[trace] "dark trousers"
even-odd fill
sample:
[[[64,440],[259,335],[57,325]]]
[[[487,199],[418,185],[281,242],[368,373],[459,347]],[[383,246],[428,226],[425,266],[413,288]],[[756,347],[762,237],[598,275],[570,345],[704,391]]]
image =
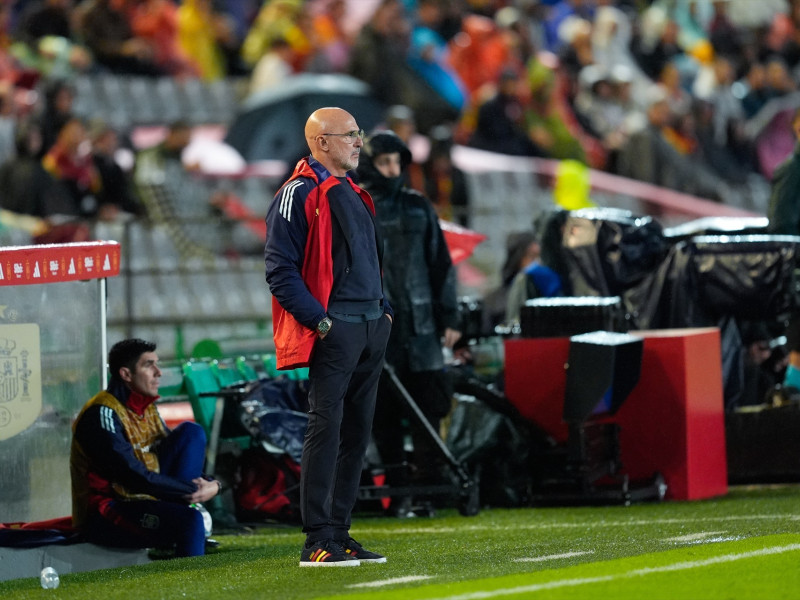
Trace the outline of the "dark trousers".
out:
[[[354,323],[333,319],[333,326],[326,337],[316,342],[309,369],[309,420],[304,441],[301,465],[301,511],[304,531],[310,544],[329,538],[347,539],[351,521],[351,515],[357,496],[366,450],[369,444],[379,378],[383,368],[385,350],[391,328],[388,317],[382,316],[374,321]]]
[[[88,541],[101,545],[116,547],[151,548],[166,548],[174,544],[177,557],[203,555],[205,551],[205,530],[201,513],[187,504],[160,500],[133,500],[129,501],[112,501],[102,509],[102,514],[91,513],[85,532]],[[178,479],[190,480],[201,476],[205,455],[206,436],[201,426],[187,421],[178,426],[161,443],[158,450],[160,472]]]

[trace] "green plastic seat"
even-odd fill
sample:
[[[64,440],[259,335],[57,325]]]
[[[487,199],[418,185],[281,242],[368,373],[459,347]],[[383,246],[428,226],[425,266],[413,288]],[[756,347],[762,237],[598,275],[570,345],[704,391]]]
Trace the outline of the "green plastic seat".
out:
[[[216,458],[221,442],[227,442],[244,449],[251,447],[252,440],[250,436],[220,437],[220,430],[223,408],[226,397],[233,397],[237,392],[222,390],[224,386],[242,382],[242,378],[238,375],[238,371],[227,366],[220,368],[219,361],[190,360],[183,365],[183,372],[186,391],[193,410],[195,421],[203,427],[208,438],[206,462],[209,474],[213,474],[216,463]],[[233,371],[235,378],[231,375],[229,371]]]
[[[221,387],[223,387],[246,383],[246,378],[244,378],[234,360],[226,359],[228,360],[214,360],[210,362],[211,369]]]
[[[159,388],[159,395],[163,400],[167,401],[172,398],[186,395],[186,391],[184,379],[183,366],[177,363],[175,364],[158,365],[162,373]]]
[[[276,356],[272,353],[262,355],[262,358],[264,368],[268,376],[272,378],[283,376],[293,380],[308,380],[308,367],[303,367],[291,370],[278,370],[276,363]]]
[[[245,356],[240,356],[235,359],[236,366],[243,378],[247,381],[256,381],[260,378],[256,363],[251,359]],[[263,369],[263,364],[261,368]]]
[[[187,361],[183,366],[184,382],[187,394],[193,409],[196,422],[204,428],[206,434],[210,436],[215,412],[215,397],[202,397],[201,394],[220,391],[221,387],[209,361]]]

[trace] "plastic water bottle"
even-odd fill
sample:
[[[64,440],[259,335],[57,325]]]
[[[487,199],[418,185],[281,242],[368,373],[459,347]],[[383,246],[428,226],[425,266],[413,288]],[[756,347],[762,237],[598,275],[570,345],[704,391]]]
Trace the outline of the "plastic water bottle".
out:
[[[45,567],[41,572],[40,577],[40,581],[42,588],[47,589],[53,589],[58,588],[60,581],[59,576],[57,572],[54,568],[50,567]]]

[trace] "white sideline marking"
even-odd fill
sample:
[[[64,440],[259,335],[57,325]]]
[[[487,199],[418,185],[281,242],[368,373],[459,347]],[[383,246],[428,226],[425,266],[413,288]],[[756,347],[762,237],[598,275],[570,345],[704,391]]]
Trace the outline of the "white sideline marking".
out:
[[[696,561],[687,561],[656,567],[647,567],[612,575],[582,578],[563,579],[544,583],[497,590],[474,592],[437,598],[432,600],[477,600],[488,598],[535,592],[545,590],[583,585],[592,583],[607,582],[614,580],[658,573],[692,569],[717,564],[736,561],[751,558],[800,550],[800,544],[788,544],[790,545],[769,548],[741,553],[724,555]]]
[[[526,557],[513,559],[513,562],[540,562],[565,558],[569,558],[593,553],[593,551],[576,551],[572,552],[536,557]]]
[[[686,535],[667,538],[664,538],[664,541],[671,542],[688,542],[700,540],[713,536],[721,535],[726,532],[720,531],[715,531],[713,532],[700,532]]]
[[[379,587],[401,583],[406,583],[431,579],[433,576],[403,576],[405,577],[400,577],[382,580],[352,584],[348,586],[352,588],[367,587],[371,588],[375,587]]]

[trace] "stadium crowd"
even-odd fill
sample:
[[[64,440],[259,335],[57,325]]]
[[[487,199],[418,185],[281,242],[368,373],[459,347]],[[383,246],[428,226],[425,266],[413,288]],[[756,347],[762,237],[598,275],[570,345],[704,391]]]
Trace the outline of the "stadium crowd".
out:
[[[7,209],[2,222],[29,229],[37,241],[62,241],[88,235],[78,225],[63,229],[65,219],[116,219],[121,214],[147,214],[147,209],[130,190],[132,165],[121,171],[108,158],[130,134],[72,113],[70,78],[79,74],[110,74],[212,80],[247,78],[250,92],[278,85],[293,73],[347,73],[368,83],[385,106],[406,107],[404,122],[429,143],[415,161],[425,165],[415,180],[444,216],[458,189],[447,166],[437,169],[453,142],[506,154],[576,160],[592,167],[764,213],[771,171],[783,157],[770,152],[771,116],[795,99],[800,63],[800,2],[794,0],[304,0],[21,0],[0,3],[0,208]]]

